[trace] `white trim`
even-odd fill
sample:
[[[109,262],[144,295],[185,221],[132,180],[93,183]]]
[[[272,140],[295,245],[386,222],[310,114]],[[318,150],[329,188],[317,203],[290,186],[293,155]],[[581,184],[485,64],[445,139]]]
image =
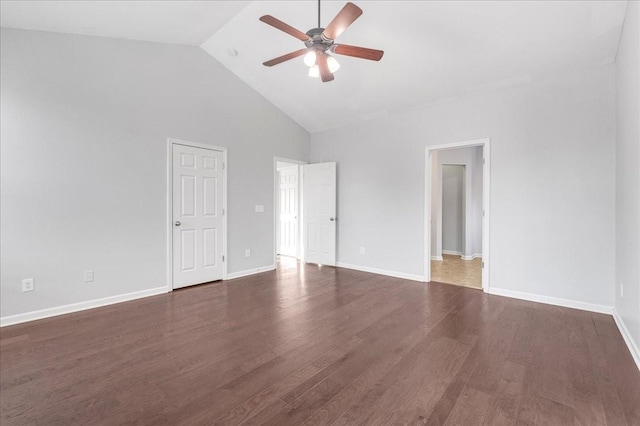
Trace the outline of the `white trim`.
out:
[[[223,242],[222,246],[224,258],[222,280],[227,279],[228,251],[228,243],[227,226],[229,209],[227,205],[228,169],[227,148],[206,144],[187,141],[171,138],[167,138],[167,224],[168,228],[167,233],[167,284],[169,291],[173,291],[173,242],[172,238],[173,234],[173,221],[172,217],[173,213],[172,205],[173,199],[173,144],[218,151],[222,152],[223,156],[223,207],[224,212],[223,219]]]
[[[613,314],[614,309],[610,306],[589,303],[554,297],[540,295],[492,287],[489,292],[490,294],[541,303],[593,312],[607,314]]]
[[[35,311],[0,318],[0,327],[8,326],[41,319],[77,312],[100,307],[152,296],[166,293],[171,290],[165,286],[129,293],[76,303]]]
[[[616,324],[624,340],[627,345],[632,356],[639,370],[640,370],[640,350],[638,346],[629,332],[622,318],[614,308],[613,311],[613,317]]]
[[[261,273],[263,272],[272,271],[276,269],[275,263],[274,265],[270,265],[262,267],[241,271],[230,273],[227,276],[227,280],[231,280],[234,279],[248,276]]]
[[[477,258],[482,258],[482,255],[480,254],[473,254],[470,256],[465,256],[463,255],[461,256],[462,260],[473,260]]]
[[[443,252],[443,254],[461,255],[462,260],[473,260],[477,258],[482,258],[482,254],[474,254],[471,256],[462,256],[460,252],[453,252],[449,253],[447,252]],[[433,254],[430,258],[434,261],[443,261],[443,257],[441,256],[433,256]]]
[[[274,156],[274,185],[273,189],[274,193],[273,214],[274,221],[273,234],[273,259],[274,265],[276,264],[277,250],[277,242],[279,225],[278,224],[278,213],[277,209],[279,205],[279,187],[277,166],[277,162],[284,162],[299,166],[303,165],[308,164],[306,161],[290,159],[287,158]],[[298,174],[298,232],[297,253],[296,258],[302,260],[302,208],[302,169],[299,167]]]
[[[482,228],[482,250],[484,266],[482,270],[482,287],[484,292],[491,293],[490,276],[490,161],[491,157],[490,152],[490,138],[485,138],[466,141],[435,145],[430,145],[425,147],[425,169],[424,182],[425,186],[424,211],[424,216],[425,220],[424,225],[424,281],[428,283],[431,279],[431,264],[430,266],[431,252],[431,165],[432,151],[455,148],[479,146],[483,146],[483,157],[484,163],[483,172],[482,205],[484,213]]]
[[[424,277],[420,275],[406,273],[386,270],[357,265],[348,264],[341,262],[336,262],[336,267],[355,270],[365,272],[388,276],[398,278],[410,280],[415,281],[424,282]]]
[[[442,250],[442,254],[451,255],[453,255],[462,256],[462,252],[458,251],[446,250]]]
[[[437,150],[448,149],[469,147],[486,145],[491,140],[488,138],[484,138],[480,139],[470,140],[466,141],[449,143],[436,145],[431,145],[427,146],[427,150]]]

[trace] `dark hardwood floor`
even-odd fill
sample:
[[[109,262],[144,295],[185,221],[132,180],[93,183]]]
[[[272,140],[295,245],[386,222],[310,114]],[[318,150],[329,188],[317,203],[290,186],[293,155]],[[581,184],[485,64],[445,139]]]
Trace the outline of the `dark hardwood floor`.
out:
[[[453,425],[640,425],[640,375],[611,316],[487,295],[477,290],[437,283],[425,284],[348,270],[282,261],[278,270],[231,281],[198,286],[159,296],[0,329],[0,423],[4,426],[18,424],[70,425],[161,424],[378,425],[402,424]]]

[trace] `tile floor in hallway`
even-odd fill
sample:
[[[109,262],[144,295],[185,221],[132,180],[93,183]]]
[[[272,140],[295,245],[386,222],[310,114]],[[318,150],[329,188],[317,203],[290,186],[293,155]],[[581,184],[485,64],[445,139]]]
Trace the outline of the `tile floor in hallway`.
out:
[[[482,273],[482,259],[478,258],[471,260],[462,260],[459,255],[449,255],[443,254],[443,261],[431,261],[431,281],[460,285],[467,287],[481,289],[482,285],[481,277]]]

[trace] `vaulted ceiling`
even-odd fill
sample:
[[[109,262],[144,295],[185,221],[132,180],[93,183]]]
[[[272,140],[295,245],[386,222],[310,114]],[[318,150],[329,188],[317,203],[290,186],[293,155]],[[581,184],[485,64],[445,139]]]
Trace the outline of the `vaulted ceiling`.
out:
[[[341,126],[357,121],[373,119],[449,98],[526,83],[557,74],[614,62],[627,3],[622,1],[354,1],[365,13],[338,38],[338,42],[384,50],[385,54],[380,63],[336,55],[341,67],[335,74],[335,80],[327,83],[307,76],[308,69],[300,57],[271,68],[264,67],[261,62],[304,47],[302,42],[259,21],[260,16],[270,14],[304,32],[317,26],[317,1],[1,1],[0,24],[6,27],[180,44],[198,45],[311,133]],[[324,27],[344,5],[345,1],[323,1],[321,21]]]

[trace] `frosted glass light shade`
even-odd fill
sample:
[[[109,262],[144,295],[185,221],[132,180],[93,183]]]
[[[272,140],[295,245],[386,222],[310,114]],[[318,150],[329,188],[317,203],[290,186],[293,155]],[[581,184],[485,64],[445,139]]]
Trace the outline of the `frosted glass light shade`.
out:
[[[309,74],[308,72],[309,77],[319,77],[320,73],[319,72],[319,67],[316,65],[314,65],[309,68]]]
[[[316,53],[312,50],[311,50],[304,56],[303,60],[306,65],[310,67],[314,66],[316,63]]]
[[[327,55],[328,56],[327,60],[327,64],[330,72],[333,73],[339,69],[340,68],[340,64],[338,62],[334,57]]]

